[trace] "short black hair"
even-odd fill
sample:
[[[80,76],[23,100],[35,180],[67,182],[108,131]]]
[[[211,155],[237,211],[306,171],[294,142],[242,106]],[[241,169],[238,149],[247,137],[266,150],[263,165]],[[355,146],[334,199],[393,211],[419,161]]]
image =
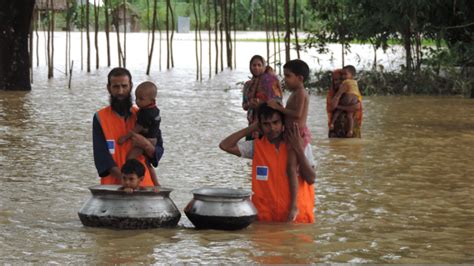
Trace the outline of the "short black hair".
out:
[[[347,65],[343,67],[343,69],[349,71],[352,75],[353,76],[357,75],[356,74],[356,70],[354,66],[352,65]]]
[[[287,69],[293,73],[297,75],[303,76],[303,81],[305,82],[309,80],[309,68],[307,64],[302,60],[298,59],[294,59],[287,62],[283,67],[285,69]]]
[[[107,85],[110,85],[111,83],[111,78],[113,77],[124,76],[128,76],[129,78],[130,84],[132,84],[132,77],[130,71],[125,68],[119,67],[115,67],[117,68],[114,68],[109,72],[108,77]]]
[[[284,114],[278,110],[272,108],[265,102],[260,105],[257,110],[257,115],[259,123],[265,119],[271,118],[274,115],[272,114],[278,113],[280,116],[283,123],[284,119]]]
[[[135,174],[140,178],[144,176],[145,172],[145,168],[141,162],[135,159],[130,159],[125,162],[121,169],[122,174]]]

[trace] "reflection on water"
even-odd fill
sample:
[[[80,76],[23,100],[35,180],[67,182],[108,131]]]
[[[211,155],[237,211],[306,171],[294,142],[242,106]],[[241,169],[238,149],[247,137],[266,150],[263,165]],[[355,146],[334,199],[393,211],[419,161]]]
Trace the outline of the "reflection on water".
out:
[[[312,143],[318,164],[316,190],[316,223],[312,225],[253,224],[248,229],[232,232],[193,229],[188,219],[183,214],[178,228],[134,231],[120,231],[82,227],[76,213],[91,194],[86,188],[99,182],[93,166],[91,139],[91,122],[94,111],[108,103],[108,96],[105,87],[107,68],[93,74],[77,74],[73,89],[67,89],[67,78],[62,76],[50,81],[39,78],[46,75],[41,70],[30,93],[0,92],[0,194],[0,257],[3,262],[60,263],[66,261],[81,263],[143,263],[148,264],[164,262],[285,263],[349,262],[362,263],[465,263],[474,261],[474,200],[474,167],[472,163],[474,140],[474,101],[456,97],[365,97],[363,139],[326,139],[325,98],[311,95],[309,125],[315,138]],[[162,126],[165,145],[165,154],[157,171],[163,185],[175,189],[170,195],[181,211],[191,199],[191,190],[203,186],[238,187],[250,189],[250,161],[227,155],[216,147],[223,137],[246,124],[245,115],[240,106],[241,92],[235,83],[246,79],[247,73],[242,71],[226,72],[209,81],[195,83],[193,71],[169,71],[153,74],[150,79],[159,84],[158,104],[162,111]],[[135,84],[148,78],[138,72],[134,76]]]

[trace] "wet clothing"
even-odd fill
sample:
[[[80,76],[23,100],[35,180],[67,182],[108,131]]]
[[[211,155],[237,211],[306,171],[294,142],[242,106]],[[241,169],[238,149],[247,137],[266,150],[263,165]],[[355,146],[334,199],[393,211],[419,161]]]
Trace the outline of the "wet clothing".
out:
[[[136,122],[137,116],[137,108],[133,107],[130,112],[122,116],[113,111],[109,105],[95,113],[93,120],[93,141],[94,161],[98,174],[101,178],[101,184],[120,184],[120,180],[114,178],[109,175],[109,169],[116,166],[120,169],[126,160],[127,153],[132,147],[132,142],[128,141],[121,145],[118,145],[118,139],[132,130]],[[155,146],[155,154],[154,158],[149,158],[152,165],[156,167],[163,154],[163,143],[161,139]],[[149,168],[145,167],[145,177],[141,184],[143,186],[153,186],[148,169]],[[139,159],[145,166],[144,156],[141,156]]]
[[[348,89],[345,93],[353,94],[353,95],[357,96],[357,97],[360,103],[362,100],[362,96],[358,87],[357,81],[350,79],[352,80],[344,80],[342,84],[342,85],[347,87]]]
[[[333,113],[332,106],[332,100],[338,88],[336,87],[337,85],[335,81],[339,79],[342,75],[342,69],[338,69],[333,71],[332,76],[332,84],[328,91],[327,96],[326,106],[328,118],[328,129],[332,122]],[[334,129],[329,129],[328,136],[328,137],[341,138],[345,138],[347,134],[347,130],[348,126],[347,121],[347,112],[342,112],[334,123]],[[361,138],[362,113],[362,97],[359,90],[358,100],[359,98],[359,108],[356,112],[352,113],[354,121],[353,137]]]
[[[243,105],[248,103],[252,99],[257,98],[262,103],[272,99],[282,100],[282,90],[277,76],[272,73],[264,73],[258,77],[254,77],[250,80],[245,83],[243,89]],[[255,110],[250,107],[247,111],[247,118],[250,125],[254,121],[255,117]]]
[[[243,146],[253,145],[252,182],[252,201],[257,209],[258,213],[257,220],[267,222],[286,222],[289,214],[290,198],[290,193],[289,180],[286,173],[287,161],[287,148],[285,143],[281,142],[277,151],[275,145],[269,142],[265,136],[260,139],[256,139],[252,141],[246,141],[246,144],[239,143],[239,151]],[[314,185],[310,185],[302,178],[298,175],[298,191],[297,206],[299,211],[297,216],[295,222],[300,223],[314,223]],[[240,152],[243,157],[249,154]]]
[[[138,132],[147,138],[157,138],[161,139],[161,135],[160,124],[161,122],[160,111],[154,103],[152,105],[139,109],[137,115],[137,121],[136,123],[140,125],[145,129],[144,132]]]
[[[312,138],[312,135],[308,127],[306,125],[300,132],[301,137],[302,137],[304,142],[303,145],[304,148],[308,146],[311,142]]]

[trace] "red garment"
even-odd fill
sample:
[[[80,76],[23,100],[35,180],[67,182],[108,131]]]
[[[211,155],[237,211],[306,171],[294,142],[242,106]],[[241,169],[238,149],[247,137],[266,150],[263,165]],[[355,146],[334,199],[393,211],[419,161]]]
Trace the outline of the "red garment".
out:
[[[289,180],[286,173],[287,159],[287,149],[286,144],[281,142],[278,151],[274,144],[270,143],[265,136],[264,138],[254,140],[254,154],[252,168],[252,188],[253,192],[252,201],[258,211],[258,220],[269,222],[286,222],[288,217],[290,202],[290,191]],[[298,176],[298,189],[297,206],[299,211],[297,216],[295,222],[300,223],[314,223],[314,185],[310,185]]]
[[[132,115],[126,119],[114,112],[110,106],[108,106],[98,111],[98,118],[110,152],[115,162],[120,169],[125,162],[127,157],[127,153],[131,150],[133,145],[131,141],[127,141],[121,145],[118,144],[118,140],[121,136],[125,135],[134,128],[137,117],[137,109],[132,107]],[[145,163],[145,158],[142,154],[138,159],[145,167],[145,174],[144,179],[140,184],[140,186],[154,186],[148,168]],[[118,180],[110,175],[101,178],[101,184],[121,184],[121,181]]]

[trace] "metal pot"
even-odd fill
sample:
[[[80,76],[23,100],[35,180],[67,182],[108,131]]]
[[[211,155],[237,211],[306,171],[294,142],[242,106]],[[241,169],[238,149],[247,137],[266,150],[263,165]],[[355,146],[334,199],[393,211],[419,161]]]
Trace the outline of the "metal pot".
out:
[[[233,230],[243,229],[256,220],[257,215],[257,211],[250,199],[251,192],[239,189],[203,187],[198,189],[192,190],[193,198],[184,209],[185,214],[197,229],[210,229]]]
[[[92,196],[83,206],[78,213],[80,219],[84,226],[101,227],[105,227],[121,229],[139,229],[176,226],[181,216],[180,212],[169,196],[172,190],[167,188],[160,187],[158,192],[154,192],[151,188],[148,190],[141,190],[128,194],[121,190],[119,185],[97,185],[89,188],[92,194]]]

